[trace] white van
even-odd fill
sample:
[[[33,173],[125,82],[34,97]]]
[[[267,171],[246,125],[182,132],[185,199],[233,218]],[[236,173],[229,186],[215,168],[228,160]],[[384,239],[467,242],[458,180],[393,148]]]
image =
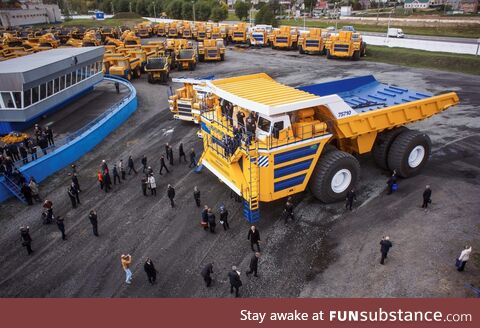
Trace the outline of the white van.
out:
[[[389,37],[404,38],[405,35],[404,34],[402,29],[398,28],[388,28],[387,35]]]

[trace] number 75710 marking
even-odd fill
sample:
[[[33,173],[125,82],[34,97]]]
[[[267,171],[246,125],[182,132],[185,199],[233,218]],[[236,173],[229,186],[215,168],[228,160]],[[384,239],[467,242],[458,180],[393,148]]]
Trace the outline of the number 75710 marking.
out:
[[[351,110],[346,110],[348,111],[343,111],[338,113],[338,117],[343,117],[347,116],[351,114]]]

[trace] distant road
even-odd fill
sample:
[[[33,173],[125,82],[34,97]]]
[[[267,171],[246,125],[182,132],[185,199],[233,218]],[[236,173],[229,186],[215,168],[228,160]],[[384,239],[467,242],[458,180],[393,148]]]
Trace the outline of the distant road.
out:
[[[446,42],[463,43],[477,44],[477,39],[473,38],[451,37],[442,36],[420,35],[405,35],[405,39],[419,40],[438,41]],[[378,32],[365,32],[361,31],[363,35],[374,36],[386,37],[386,33]]]

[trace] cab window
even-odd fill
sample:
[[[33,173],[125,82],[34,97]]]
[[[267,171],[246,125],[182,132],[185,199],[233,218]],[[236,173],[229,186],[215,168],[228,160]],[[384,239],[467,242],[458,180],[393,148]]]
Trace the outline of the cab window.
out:
[[[268,120],[262,117],[259,117],[258,122],[258,128],[266,132],[270,132],[270,126],[271,122]]]

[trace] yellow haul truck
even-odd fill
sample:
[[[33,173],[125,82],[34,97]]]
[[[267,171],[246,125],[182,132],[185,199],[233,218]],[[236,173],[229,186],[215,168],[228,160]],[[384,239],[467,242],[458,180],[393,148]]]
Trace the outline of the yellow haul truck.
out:
[[[174,92],[169,94],[169,107],[174,119],[186,121],[191,121],[196,124],[200,124],[200,115],[205,108],[211,108],[213,105],[213,98],[208,98],[208,91],[205,87],[207,80],[211,80],[214,76],[210,76],[203,79],[181,78],[173,78],[171,82],[183,83],[183,87],[179,88]]]
[[[158,82],[161,83],[167,83],[169,78],[170,67],[169,62],[169,58],[164,56],[165,57],[154,57],[148,58],[144,71],[148,74],[148,83],[154,83]]]
[[[306,54],[304,53],[312,54],[316,54],[325,55],[325,38],[326,32],[324,32],[319,28],[312,28],[306,33],[300,34],[298,42],[298,49],[300,54]]]
[[[361,35],[357,32],[347,31],[339,31],[338,34],[331,34],[328,38],[325,44],[327,59],[338,58],[347,58],[356,61],[361,57],[365,56],[366,48],[366,43],[362,39]]]
[[[166,36],[167,31],[166,30],[166,23],[164,22],[160,22],[155,25],[154,24],[153,32],[158,36],[162,37]]]
[[[178,30],[177,26],[179,25],[177,21],[173,21],[169,24],[167,36],[169,38],[175,38],[179,36]]]
[[[134,30],[137,37],[144,38],[148,38],[152,36],[153,29],[152,28],[152,23],[149,21],[145,21],[136,25],[135,24]]]
[[[207,61],[224,61],[225,57],[225,48],[223,39],[206,39],[202,42],[198,42],[198,57],[200,62]]]
[[[175,65],[179,71],[184,70],[188,70],[192,71],[195,70],[197,62],[197,56],[196,52],[194,48],[182,48],[175,51],[175,59],[174,63]]]
[[[228,41],[232,43],[243,43],[241,44],[247,43],[247,36],[248,28],[246,24],[247,23],[237,23],[239,24],[235,24],[229,31],[229,34]]]
[[[424,119],[443,111],[459,102],[457,94],[452,92],[436,96],[399,87],[380,83],[371,75],[297,88],[289,87],[276,82],[265,73],[207,81],[208,90],[215,99],[215,106],[201,114],[201,125],[204,147],[197,172],[204,166],[244,200],[244,215],[251,223],[260,220],[259,203],[277,200],[304,191],[308,185],[314,197],[326,203],[344,200],[348,191],[355,187],[360,175],[359,161],[351,154],[364,154],[372,151],[378,165],[394,170],[402,177],[414,176],[427,164],[432,144],[427,135],[419,131],[407,129],[404,125]],[[246,133],[233,128],[246,125]],[[239,111],[249,119],[237,119]]]
[[[286,26],[282,26],[278,29],[274,29],[272,33],[272,49],[297,49],[298,37],[299,33],[297,27]]]
[[[183,24],[181,35],[183,37],[181,38],[190,39],[193,37],[193,31],[191,23],[187,21],[184,21]]]
[[[137,58],[131,58],[123,56],[114,56],[106,59],[110,61],[109,69],[108,67],[108,72],[110,75],[114,75],[122,77],[130,81],[133,78],[141,78],[141,69],[140,60]]]
[[[270,25],[257,25],[250,31],[249,36],[248,44],[253,47],[263,47],[270,46],[270,41],[269,36],[274,28]]]
[[[202,41],[207,37],[207,33],[206,26],[205,22],[196,22],[195,24],[195,28],[193,32],[193,35],[194,39],[198,41]]]

